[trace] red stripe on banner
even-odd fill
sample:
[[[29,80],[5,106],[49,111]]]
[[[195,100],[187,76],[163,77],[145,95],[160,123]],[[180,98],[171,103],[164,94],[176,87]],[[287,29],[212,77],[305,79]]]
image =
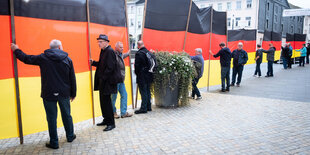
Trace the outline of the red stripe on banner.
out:
[[[161,31],[144,28],[143,36],[143,40],[145,45],[147,49],[152,50],[150,49],[157,51],[155,50],[162,51],[182,51],[183,49],[184,40],[185,36],[185,31]]]
[[[191,56],[195,55],[195,49],[198,48],[202,48],[202,54],[205,60],[208,60],[209,55],[210,43],[210,33],[206,34],[197,34],[188,32],[187,35],[185,49],[185,51],[191,55]]]
[[[305,41],[294,41],[294,47],[292,44],[293,49],[300,49],[304,46],[302,45],[305,44]]]
[[[63,46],[64,51],[68,53],[73,62],[76,73],[84,72],[89,70],[88,66],[87,39],[87,22],[80,22],[58,21],[54,20],[40,19],[25,17],[21,17],[15,16],[15,22],[17,43],[22,50],[27,54],[37,55],[43,53],[45,49],[49,49],[49,44],[52,39],[57,39],[61,41]],[[40,76],[39,67],[35,67],[28,65],[21,63],[23,62],[18,61],[19,73],[19,77],[27,77]]]
[[[251,41],[248,41],[240,40],[238,41],[234,41],[228,42],[228,48],[232,50],[230,51],[232,51],[238,48],[238,46],[239,42],[243,43],[243,49],[248,53],[255,52],[256,50],[256,42],[255,40]]]
[[[10,31],[11,33],[10,26],[10,16],[4,15],[0,15],[0,48],[0,79],[14,78],[13,69],[13,63],[12,52],[10,48],[11,38],[11,36]]]
[[[121,27],[102,25],[103,24],[90,23],[90,41],[92,57],[95,61],[98,61],[99,59],[100,51],[101,51],[97,43],[97,38],[98,38],[100,34],[106,34],[108,37],[110,41],[110,43],[109,43],[114,50],[115,48],[115,44],[119,41],[121,41],[123,43],[124,49],[123,53],[127,53],[129,49],[128,44],[129,46],[128,41],[127,28],[125,27]],[[126,66],[129,66],[129,57],[125,59],[124,59]],[[93,67],[93,70],[95,70],[95,67]]]

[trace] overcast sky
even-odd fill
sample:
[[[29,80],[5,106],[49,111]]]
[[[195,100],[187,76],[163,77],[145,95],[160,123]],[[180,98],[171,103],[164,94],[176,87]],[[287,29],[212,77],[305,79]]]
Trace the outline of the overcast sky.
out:
[[[294,5],[298,6],[302,8],[310,8],[310,0],[288,0],[288,2]]]

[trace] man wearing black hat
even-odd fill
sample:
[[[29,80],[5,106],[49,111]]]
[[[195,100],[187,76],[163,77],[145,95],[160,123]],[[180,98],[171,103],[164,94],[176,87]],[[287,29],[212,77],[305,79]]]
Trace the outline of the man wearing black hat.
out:
[[[101,51],[99,59],[99,61],[95,61],[91,60],[90,61],[92,65],[93,66],[97,67],[95,74],[94,90],[99,90],[100,98],[100,105],[102,113],[102,115],[104,119],[102,122],[97,124],[97,126],[102,126],[107,125],[107,127],[103,130],[105,131],[109,131],[115,128],[115,124],[112,104],[111,99],[111,94],[117,93],[117,83],[113,82],[113,74],[116,68],[116,56],[114,52],[114,51],[109,44],[109,40],[107,35],[100,34],[98,39],[97,37],[99,47],[100,47]]]

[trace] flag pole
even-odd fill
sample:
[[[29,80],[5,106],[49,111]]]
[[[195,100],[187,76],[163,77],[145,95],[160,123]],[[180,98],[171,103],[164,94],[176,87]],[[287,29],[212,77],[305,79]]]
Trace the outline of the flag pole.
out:
[[[187,36],[187,35],[189,24],[191,13],[192,4],[192,0],[190,2],[190,3],[188,15],[187,20],[186,28],[184,40],[183,47],[183,52],[185,49],[186,42]]]
[[[88,44],[89,60],[90,60],[92,56],[91,55],[91,47],[90,43],[91,45],[90,38],[90,21],[89,0],[86,0],[87,4],[86,7],[87,5],[87,28]],[[94,101],[93,84],[92,79],[93,81],[92,67],[92,63],[91,65],[89,61],[90,78],[91,92],[92,111],[93,125],[95,124],[95,116]]]
[[[17,60],[15,54],[13,54],[13,58],[14,72],[15,88],[16,98],[17,110],[18,120],[19,136],[20,140],[20,144],[23,144],[24,140],[23,133],[22,118],[21,114],[20,97],[19,81],[18,78],[18,71]],[[12,43],[16,43],[15,28],[15,23],[14,14],[15,16],[14,7],[14,0],[10,0],[10,17],[11,35]]]
[[[210,25],[211,23],[210,28],[210,47],[209,47],[211,51],[212,43],[212,38],[213,24],[213,7],[211,7],[211,14]],[[211,55],[209,52],[209,56],[208,69],[208,79],[207,86],[207,90],[209,93],[210,81],[210,68],[211,62],[210,64],[211,59]]]
[[[130,75],[131,89],[130,87],[131,91],[131,95],[132,105],[132,109],[135,109],[134,103],[133,90],[132,75],[131,56],[131,48],[130,44],[129,31],[128,33],[129,29],[128,18],[127,4],[127,0],[124,0],[125,4],[125,10],[126,22],[127,34],[127,38],[128,44],[127,44],[129,48],[129,61]]]

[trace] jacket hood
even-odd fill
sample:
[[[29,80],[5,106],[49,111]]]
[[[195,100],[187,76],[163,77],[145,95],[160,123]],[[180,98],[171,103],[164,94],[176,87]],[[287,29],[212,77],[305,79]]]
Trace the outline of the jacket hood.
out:
[[[224,46],[223,51],[230,53],[231,53],[230,49],[226,47],[225,48]]]
[[[44,53],[48,58],[54,61],[60,61],[68,57],[68,53],[65,52],[59,49],[47,49],[49,50],[45,50]]]

